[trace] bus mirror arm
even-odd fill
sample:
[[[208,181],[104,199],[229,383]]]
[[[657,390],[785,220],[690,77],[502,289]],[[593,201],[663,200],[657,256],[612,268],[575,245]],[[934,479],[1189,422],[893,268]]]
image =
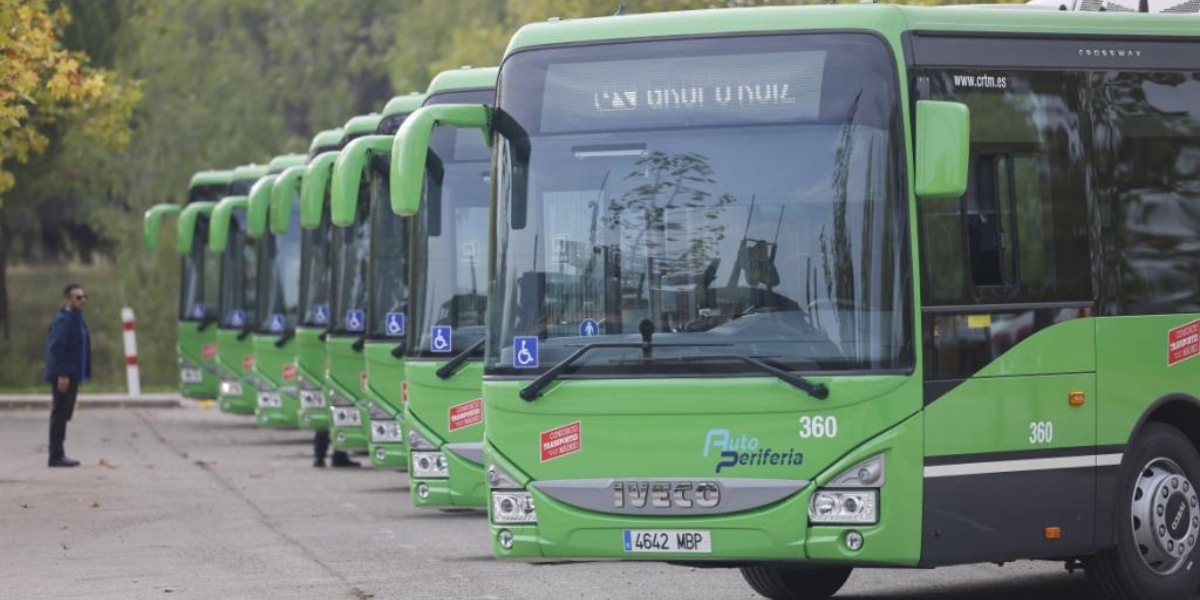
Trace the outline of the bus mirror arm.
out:
[[[463,363],[482,348],[486,340],[485,338],[481,338],[453,357],[436,371],[436,375],[441,379],[445,380],[451,378]]]
[[[543,389],[583,356],[594,349],[638,349],[643,351],[643,361],[652,348],[667,347],[686,347],[690,348],[704,347],[728,346],[732,344],[715,343],[689,344],[685,343],[673,344],[652,344],[648,342],[618,342],[614,343],[591,343],[583,345],[553,367],[535,379],[527,386],[519,390],[519,397],[528,402],[532,402],[538,397]]]
[[[216,323],[217,323],[218,319],[214,317],[205,317],[197,326],[197,331],[202,332],[206,330],[211,326]]]

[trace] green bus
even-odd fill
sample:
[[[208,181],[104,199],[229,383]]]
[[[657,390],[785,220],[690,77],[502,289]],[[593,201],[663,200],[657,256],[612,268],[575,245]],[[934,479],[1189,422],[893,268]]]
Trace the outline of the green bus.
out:
[[[218,402],[221,411],[236,414],[253,415],[257,404],[258,379],[254,372],[254,350],[250,337],[258,317],[256,289],[257,262],[256,239],[248,235],[247,222],[248,195],[253,185],[268,172],[265,165],[244,165],[233,170],[227,196],[221,199],[212,210],[208,246],[210,252],[220,257],[220,268],[218,308],[219,322],[217,333],[217,362],[220,379]]]
[[[409,116],[393,150],[393,204],[400,214],[415,214],[435,123],[483,129],[493,144],[493,230],[483,389],[491,532],[496,557],[518,560],[654,560],[739,568],[753,589],[771,598],[823,598],[836,593],[854,567],[918,567],[1037,558],[1082,565],[1109,597],[1164,600],[1190,598],[1198,585],[1200,394],[1200,82],[1200,23],[1192,16],[965,7],[928,8],[862,4],[715,10],[547,22],[527,26],[513,36],[501,67],[496,106],[429,106]]]
[[[367,381],[366,364],[363,355],[366,334],[367,256],[369,252],[369,225],[364,221],[349,227],[331,227],[329,251],[329,314],[325,342],[327,367],[326,392],[331,414],[330,430],[334,449],[347,452],[368,451],[369,402],[366,397]],[[343,127],[343,136],[337,151],[323,153],[312,160],[307,167],[302,184],[302,204],[329,208],[332,167],[340,150],[355,139],[376,132],[382,117],[375,113],[353,117]]]
[[[388,156],[394,136],[404,119],[421,105],[425,97],[418,93],[395,97],[386,104],[374,134],[357,138],[343,148],[334,164],[331,181],[331,220],[338,227],[351,227],[362,222],[368,229],[366,268],[365,326],[363,351],[366,367],[365,393],[367,405],[368,453],[373,467],[384,469],[403,469],[407,464],[403,419],[405,369],[403,360],[408,294],[408,220],[382,208],[388,204]]]
[[[318,195],[318,204],[310,207],[301,202],[300,211],[302,229],[300,251],[300,291],[297,326],[295,331],[297,379],[300,412],[299,423],[301,428],[319,431],[329,431],[330,413],[324,394],[328,365],[324,343],[329,311],[329,249],[330,227],[327,209]],[[271,230],[279,234],[290,228],[290,218],[284,218],[285,214],[290,215],[307,167],[290,167],[281,173],[272,189]],[[338,150],[344,132],[338,128],[319,132],[311,142],[307,159],[309,165],[320,155]]]
[[[206,250],[209,216],[215,203],[227,193],[231,172],[209,170],[195,173],[189,182],[186,204],[159,204],[146,211],[143,224],[143,243],[146,250],[156,251],[163,219],[169,216],[177,217],[176,245],[181,258],[176,350],[179,372],[179,387],[182,397],[193,399],[215,399],[219,390],[216,363],[216,315],[218,284],[218,265]]]
[[[412,326],[408,335],[406,423],[410,445],[409,481],[412,501],[418,506],[440,508],[484,508],[489,500],[483,465],[483,414],[481,391],[488,280],[486,252],[489,238],[489,167],[491,152],[478,132],[462,129],[442,128],[433,135],[422,209],[414,223],[415,229],[410,283]],[[497,67],[448,71],[439,74],[430,84],[425,105],[468,104],[494,104]]]
[[[251,189],[247,209],[247,232],[250,237],[258,239],[256,246],[258,317],[252,337],[255,375],[261,387],[258,391],[255,411],[257,425],[267,428],[296,428],[299,424],[299,407],[297,378],[295,334],[300,286],[300,237],[299,210],[288,204],[278,208],[288,213],[281,216],[286,226],[282,232],[276,232],[270,225],[273,187],[282,173],[289,168],[303,168],[307,158],[302,153],[276,156],[267,164],[268,174],[258,180]]]

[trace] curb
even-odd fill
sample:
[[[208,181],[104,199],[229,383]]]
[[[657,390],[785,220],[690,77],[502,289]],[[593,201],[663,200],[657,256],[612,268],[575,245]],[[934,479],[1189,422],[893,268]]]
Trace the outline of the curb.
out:
[[[87,394],[78,396],[77,407],[82,409],[97,408],[177,408],[181,406],[181,401],[179,396],[175,394],[144,394],[136,398],[123,394]],[[51,403],[50,394],[18,394],[0,395],[0,411],[11,410],[28,410],[35,409],[48,410]]]

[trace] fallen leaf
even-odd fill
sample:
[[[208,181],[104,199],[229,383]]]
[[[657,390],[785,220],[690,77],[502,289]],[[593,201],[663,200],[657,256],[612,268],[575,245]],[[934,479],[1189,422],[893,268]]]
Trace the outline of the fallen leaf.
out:
[[[21,506],[24,509],[29,509],[30,507],[28,504],[22,503]]]
[[[68,550],[68,546],[66,544],[60,543],[60,545],[64,551],[67,550]]]
[[[361,589],[362,588],[354,587],[353,591],[356,597],[360,600],[367,600],[376,596],[367,592]]]
[[[94,508],[99,508],[101,505],[99,501],[97,500],[92,503],[91,508],[96,509]]]
[[[116,469],[117,467],[104,458],[99,459],[99,466],[110,469]]]

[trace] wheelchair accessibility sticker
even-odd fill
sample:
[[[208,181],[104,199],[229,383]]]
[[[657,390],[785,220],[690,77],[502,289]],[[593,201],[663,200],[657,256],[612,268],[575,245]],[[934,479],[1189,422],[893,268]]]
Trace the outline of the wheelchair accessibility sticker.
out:
[[[539,363],[538,344],[539,338],[535,336],[518,336],[513,338],[513,366],[516,368],[539,368]]]
[[[245,314],[243,310],[233,310],[229,312],[227,319],[229,326],[234,327],[243,327],[245,324]]]
[[[200,319],[204,318],[206,311],[205,305],[201,303],[198,303],[193,306],[192,311],[192,319]]]
[[[451,351],[452,345],[452,326],[431,326],[430,347],[430,351],[436,353],[447,353]]]
[[[345,320],[346,322],[346,329],[352,332],[363,331],[365,326],[364,311],[361,309],[351,309],[346,312]]]
[[[284,315],[281,313],[273,313],[270,317],[268,324],[268,331],[274,333],[279,333],[284,331],[285,323]]]
[[[599,327],[597,321],[590,319],[586,319],[581,322],[579,329],[579,335],[582,337],[593,337],[599,335]]]
[[[390,337],[396,337],[403,336],[405,332],[405,313],[401,312],[388,312],[386,315],[386,335]]]
[[[327,304],[318,304],[313,307],[313,320],[315,324],[322,325],[328,324],[329,316],[329,308]]]

